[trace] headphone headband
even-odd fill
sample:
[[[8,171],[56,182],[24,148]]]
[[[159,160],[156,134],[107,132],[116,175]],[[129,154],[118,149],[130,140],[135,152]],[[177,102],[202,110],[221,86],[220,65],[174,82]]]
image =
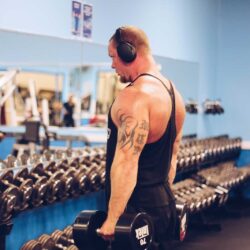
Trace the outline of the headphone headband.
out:
[[[122,41],[121,34],[121,28],[117,28],[115,34],[115,39],[117,43],[120,43]]]

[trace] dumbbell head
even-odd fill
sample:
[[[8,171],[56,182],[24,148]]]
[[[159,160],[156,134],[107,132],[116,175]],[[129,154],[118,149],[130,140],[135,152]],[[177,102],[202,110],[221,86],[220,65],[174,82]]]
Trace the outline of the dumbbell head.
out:
[[[13,182],[14,184],[18,186],[21,193],[22,203],[20,207],[20,210],[23,210],[27,208],[28,207],[28,203],[31,197],[33,189],[33,181],[30,179],[23,180],[21,183],[19,180],[14,179]]]
[[[31,173],[39,174],[40,175],[44,173],[43,164],[42,163],[38,163],[30,170],[30,174]]]
[[[37,176],[35,179],[34,175],[29,175],[29,172],[27,168],[23,168],[17,172],[15,176],[15,179],[24,180],[22,181],[31,179],[33,183],[32,188],[31,198],[31,202],[33,206],[39,206],[42,202],[42,200],[46,192],[47,188],[47,178],[43,176]]]
[[[16,204],[17,196],[17,192],[18,192],[17,188],[14,188],[10,187],[2,193],[0,190],[0,221],[6,221],[10,219],[12,212],[13,211]]]
[[[29,158],[27,162],[32,165],[37,164],[41,162],[41,155],[40,155],[36,153],[34,154],[32,154]]]
[[[104,222],[106,218],[106,213],[102,211],[90,211],[86,210],[81,212],[80,213],[77,217],[73,225],[73,237],[75,244],[79,249],[79,250],[90,249],[107,249],[108,245],[108,242],[103,240],[102,238],[97,235],[96,230],[97,229],[101,227]]]
[[[15,210],[19,210],[22,201],[21,200],[21,192],[19,188],[12,184],[13,178],[13,172],[12,170],[8,170],[3,172],[0,178],[0,188],[1,192],[6,194],[10,196],[13,196],[14,194],[15,198]],[[13,200],[9,203],[8,201],[8,205],[13,203],[14,199],[13,197],[10,199]]]
[[[33,240],[31,240],[29,241],[22,246],[21,250],[43,250],[43,248],[41,244],[42,243],[38,243],[40,242]]]
[[[29,157],[27,154],[24,153],[19,156],[19,161],[20,159],[21,165],[25,166],[23,165],[27,165]]]
[[[63,231],[68,238],[72,239],[73,237],[73,227],[71,226],[67,226]]]
[[[62,231],[58,230],[55,230],[51,235],[51,236],[55,242],[56,244],[60,244],[64,246],[68,246],[72,244],[73,242],[74,244],[73,240],[68,238],[66,234]]]
[[[153,223],[151,218],[148,214],[144,213],[139,213],[135,215],[133,214],[123,214],[119,219],[116,225],[115,232],[115,242],[114,242],[118,247],[121,246],[126,246],[126,249],[146,250],[150,250],[153,242],[153,236],[154,232]]]
[[[9,182],[10,184],[13,180],[13,178],[14,174],[12,170],[7,170],[3,171],[3,172],[0,177],[0,180],[5,180]]]
[[[51,238],[52,237],[46,234],[44,234],[42,235],[38,238],[38,242],[41,243],[43,249],[47,249],[50,250],[54,249],[55,243],[53,239]]]

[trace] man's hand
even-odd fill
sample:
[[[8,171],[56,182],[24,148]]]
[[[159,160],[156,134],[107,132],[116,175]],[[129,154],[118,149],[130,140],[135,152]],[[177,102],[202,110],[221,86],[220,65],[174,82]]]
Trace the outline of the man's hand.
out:
[[[114,240],[114,238],[116,222],[112,221],[108,219],[105,220],[107,221],[105,221],[100,229],[97,229],[98,236],[99,234],[103,239],[108,241],[113,240]]]

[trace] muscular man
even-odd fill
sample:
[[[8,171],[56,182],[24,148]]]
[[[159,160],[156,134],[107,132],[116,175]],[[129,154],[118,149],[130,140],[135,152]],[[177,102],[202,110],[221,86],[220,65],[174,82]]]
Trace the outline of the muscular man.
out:
[[[167,79],[160,73],[152,55],[147,37],[143,31],[132,26],[118,28],[110,40],[108,48],[109,55],[112,59],[112,66],[120,77],[121,82],[130,84],[120,92],[111,107],[108,117],[108,134],[106,172],[106,190],[108,205],[108,217],[100,229],[100,233],[104,239],[109,239],[114,233],[115,225],[123,212],[147,212],[154,220],[156,233],[154,249],[169,249],[169,242],[173,237],[173,233],[175,226],[175,203],[171,188],[176,172],[176,160],[179,143],[181,139],[185,113],[185,109],[181,95],[171,81]]]

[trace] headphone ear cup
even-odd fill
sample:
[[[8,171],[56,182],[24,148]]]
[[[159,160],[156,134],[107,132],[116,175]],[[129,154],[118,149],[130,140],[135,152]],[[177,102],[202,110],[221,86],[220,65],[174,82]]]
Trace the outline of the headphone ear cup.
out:
[[[124,62],[129,63],[135,60],[136,56],[136,50],[130,43],[126,42],[122,42],[124,41],[120,42],[119,43],[117,47],[117,51],[118,55]]]

